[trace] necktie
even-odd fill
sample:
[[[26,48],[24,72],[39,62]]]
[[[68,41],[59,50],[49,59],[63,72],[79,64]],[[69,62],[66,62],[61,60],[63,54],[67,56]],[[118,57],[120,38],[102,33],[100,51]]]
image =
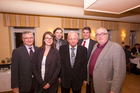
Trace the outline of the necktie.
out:
[[[75,48],[71,48],[71,67],[73,68],[74,63],[75,59],[75,53],[74,52]]]
[[[59,50],[60,45],[59,40],[57,40],[56,47],[57,50]]]
[[[84,41],[83,46],[85,46],[86,41]]]
[[[33,51],[31,46],[29,49],[30,49],[30,55],[31,61],[33,56]]]

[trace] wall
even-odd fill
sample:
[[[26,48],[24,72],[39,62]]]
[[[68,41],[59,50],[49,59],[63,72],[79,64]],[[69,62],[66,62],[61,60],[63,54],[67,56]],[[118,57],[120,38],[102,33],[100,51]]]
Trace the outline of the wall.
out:
[[[36,28],[36,40],[37,46],[41,46],[42,42],[42,37],[45,31],[50,31],[54,32],[52,31],[57,27],[61,27],[61,21],[62,21],[60,17],[50,17],[40,16],[40,27]],[[0,60],[1,60],[7,57],[11,57],[11,55],[12,49],[10,52],[10,45],[11,47],[10,41],[11,37],[10,39],[9,31],[8,27],[4,26],[3,25],[3,15],[4,14],[0,13],[0,46],[1,44],[0,49]],[[127,44],[128,46],[129,44],[130,28],[130,23],[127,23],[119,22],[119,29],[114,31],[112,31],[112,40],[113,42],[117,42],[119,44],[123,46]],[[87,26],[91,27],[92,33],[92,34],[96,35],[94,34],[96,29],[100,27],[101,27],[101,21],[99,20],[87,20]],[[122,41],[121,38],[122,31],[124,31],[126,34],[125,41],[124,39],[124,44],[121,44]],[[137,31],[136,40],[137,43],[140,43],[140,31]],[[95,40],[95,37],[93,36],[91,36],[92,39],[94,37]]]
[[[11,56],[10,47],[10,43],[9,34],[8,27],[4,26],[3,25],[3,14],[0,13],[0,60],[5,59],[3,58],[11,57],[10,54]]]
[[[130,23],[126,23],[120,22],[119,25],[119,32],[118,30],[116,34],[117,36],[116,42],[123,46],[125,45],[129,45],[129,41],[130,37],[129,39],[130,35]],[[123,30],[125,32],[126,36],[124,41],[120,40],[122,39],[122,35],[121,37]],[[124,44],[121,43],[124,42]],[[127,33],[127,34],[126,35],[126,33]]]
[[[94,40],[96,40],[95,35],[96,28],[97,30],[100,26],[101,28],[101,21],[91,20],[87,20],[87,27],[88,25],[91,29],[91,38]]]
[[[61,18],[51,17],[40,17],[40,27],[38,28],[36,28],[37,42],[37,46],[41,46],[42,42],[42,38],[44,33],[47,31],[49,31],[53,32],[53,30],[57,27],[61,27]]]
[[[136,43],[139,43],[140,45],[140,31],[137,31],[136,34]]]

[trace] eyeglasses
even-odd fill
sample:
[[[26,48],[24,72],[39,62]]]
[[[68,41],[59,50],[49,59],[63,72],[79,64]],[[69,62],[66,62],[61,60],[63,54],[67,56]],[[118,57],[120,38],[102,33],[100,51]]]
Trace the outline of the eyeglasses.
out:
[[[103,36],[107,34],[108,33],[99,33],[101,34],[96,34],[96,37]]]
[[[26,37],[22,39],[28,40],[29,39],[33,39],[33,37]]]
[[[44,38],[47,40],[53,40],[53,38]]]

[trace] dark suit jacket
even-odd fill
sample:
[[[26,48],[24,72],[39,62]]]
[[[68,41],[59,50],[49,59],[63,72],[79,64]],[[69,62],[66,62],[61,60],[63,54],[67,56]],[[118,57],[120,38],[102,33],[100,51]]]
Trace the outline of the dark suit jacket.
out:
[[[60,56],[58,50],[54,49],[55,48],[50,48],[50,50],[48,54],[46,59],[45,70],[45,75],[44,80],[42,79],[41,72],[41,66],[44,53],[45,49],[46,48],[42,48],[42,49],[35,50],[37,51],[34,53],[32,64],[32,70],[35,77],[37,81],[36,89],[36,93],[38,93],[38,91],[39,91],[41,87],[43,87],[48,83],[50,84],[50,88],[45,91],[48,93],[54,93],[55,88],[57,88],[58,82],[58,75],[60,71],[61,67]]]
[[[77,90],[81,88],[83,84],[84,83],[82,82],[87,80],[87,49],[85,47],[78,45],[77,46],[77,51],[75,60],[73,68],[71,68],[70,57],[69,49],[69,45],[63,45],[62,47],[61,45],[59,52],[60,52],[61,60],[61,65],[62,63],[61,70],[61,83],[63,87],[68,88],[72,87],[75,90]]]
[[[137,50],[134,46],[131,51],[131,54],[132,52],[134,56],[135,54],[137,51]],[[140,54],[140,48],[138,49],[139,51]]]
[[[91,39],[90,38],[89,46],[87,50],[88,54],[87,53],[88,59],[88,61],[92,50],[94,46],[97,42]],[[78,45],[81,45],[83,41],[83,39],[81,39],[78,41]]]
[[[130,58],[133,59],[135,57],[132,57],[131,52],[128,50],[124,49],[126,58],[126,60],[130,60]],[[127,61],[126,61],[127,63],[126,64],[130,63]]]
[[[125,49],[124,49],[126,57],[126,60],[129,60],[129,58],[133,59],[133,58],[130,51]]]
[[[22,92],[29,92],[31,88],[32,81],[32,77],[31,64],[31,60],[27,50],[25,46],[22,46],[18,48],[13,50],[12,57],[11,73],[11,88],[14,88],[19,87],[19,91]],[[38,47],[34,47],[35,51],[37,48]]]

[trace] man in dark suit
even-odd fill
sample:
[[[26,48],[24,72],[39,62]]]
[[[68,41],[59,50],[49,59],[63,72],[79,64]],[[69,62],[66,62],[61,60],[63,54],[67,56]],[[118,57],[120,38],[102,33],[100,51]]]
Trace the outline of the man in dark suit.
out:
[[[31,69],[31,62],[33,54],[37,48],[38,47],[33,46],[34,38],[33,33],[32,33],[29,31],[25,31],[24,33],[23,31],[22,38],[24,45],[18,48],[13,50],[12,57],[11,73],[11,87],[13,91],[13,93],[17,93],[18,90],[21,93],[34,93],[33,84],[32,85],[33,81],[32,83],[33,79],[34,81]]]
[[[137,55],[137,53],[140,53],[140,46],[138,42],[137,44],[136,42],[135,47],[132,48],[131,53],[133,53],[133,55]]]
[[[70,32],[68,35],[68,39],[67,39],[69,43],[70,44],[61,46],[59,52],[60,52],[62,68],[61,69],[61,92],[64,93],[70,93],[70,88],[72,88],[73,93],[81,93],[81,88],[84,82],[85,86],[87,83],[87,49],[85,47],[78,45],[77,44],[78,40],[78,36],[76,32]]]
[[[127,45],[125,45],[124,48],[126,60],[129,60],[134,58],[133,56],[132,58],[131,52],[129,50],[130,47]],[[130,61],[126,61],[126,66],[129,62]]]
[[[89,61],[89,59],[90,55],[93,48],[96,43],[96,41],[95,41],[91,39],[90,40],[91,31],[90,27],[84,27],[82,31],[83,33],[83,39],[80,39],[78,43],[78,44],[86,47],[87,49],[88,55],[87,56]],[[86,93],[91,93],[91,85],[90,84],[92,83],[89,83],[89,86],[87,83],[86,88]]]
[[[91,31],[90,27],[84,27],[82,31],[83,33],[83,39],[80,39],[78,43],[78,44],[86,47],[88,52],[88,56],[87,54],[88,58],[89,59],[91,52],[93,48],[96,43],[96,41],[95,41],[91,39],[90,40]]]

